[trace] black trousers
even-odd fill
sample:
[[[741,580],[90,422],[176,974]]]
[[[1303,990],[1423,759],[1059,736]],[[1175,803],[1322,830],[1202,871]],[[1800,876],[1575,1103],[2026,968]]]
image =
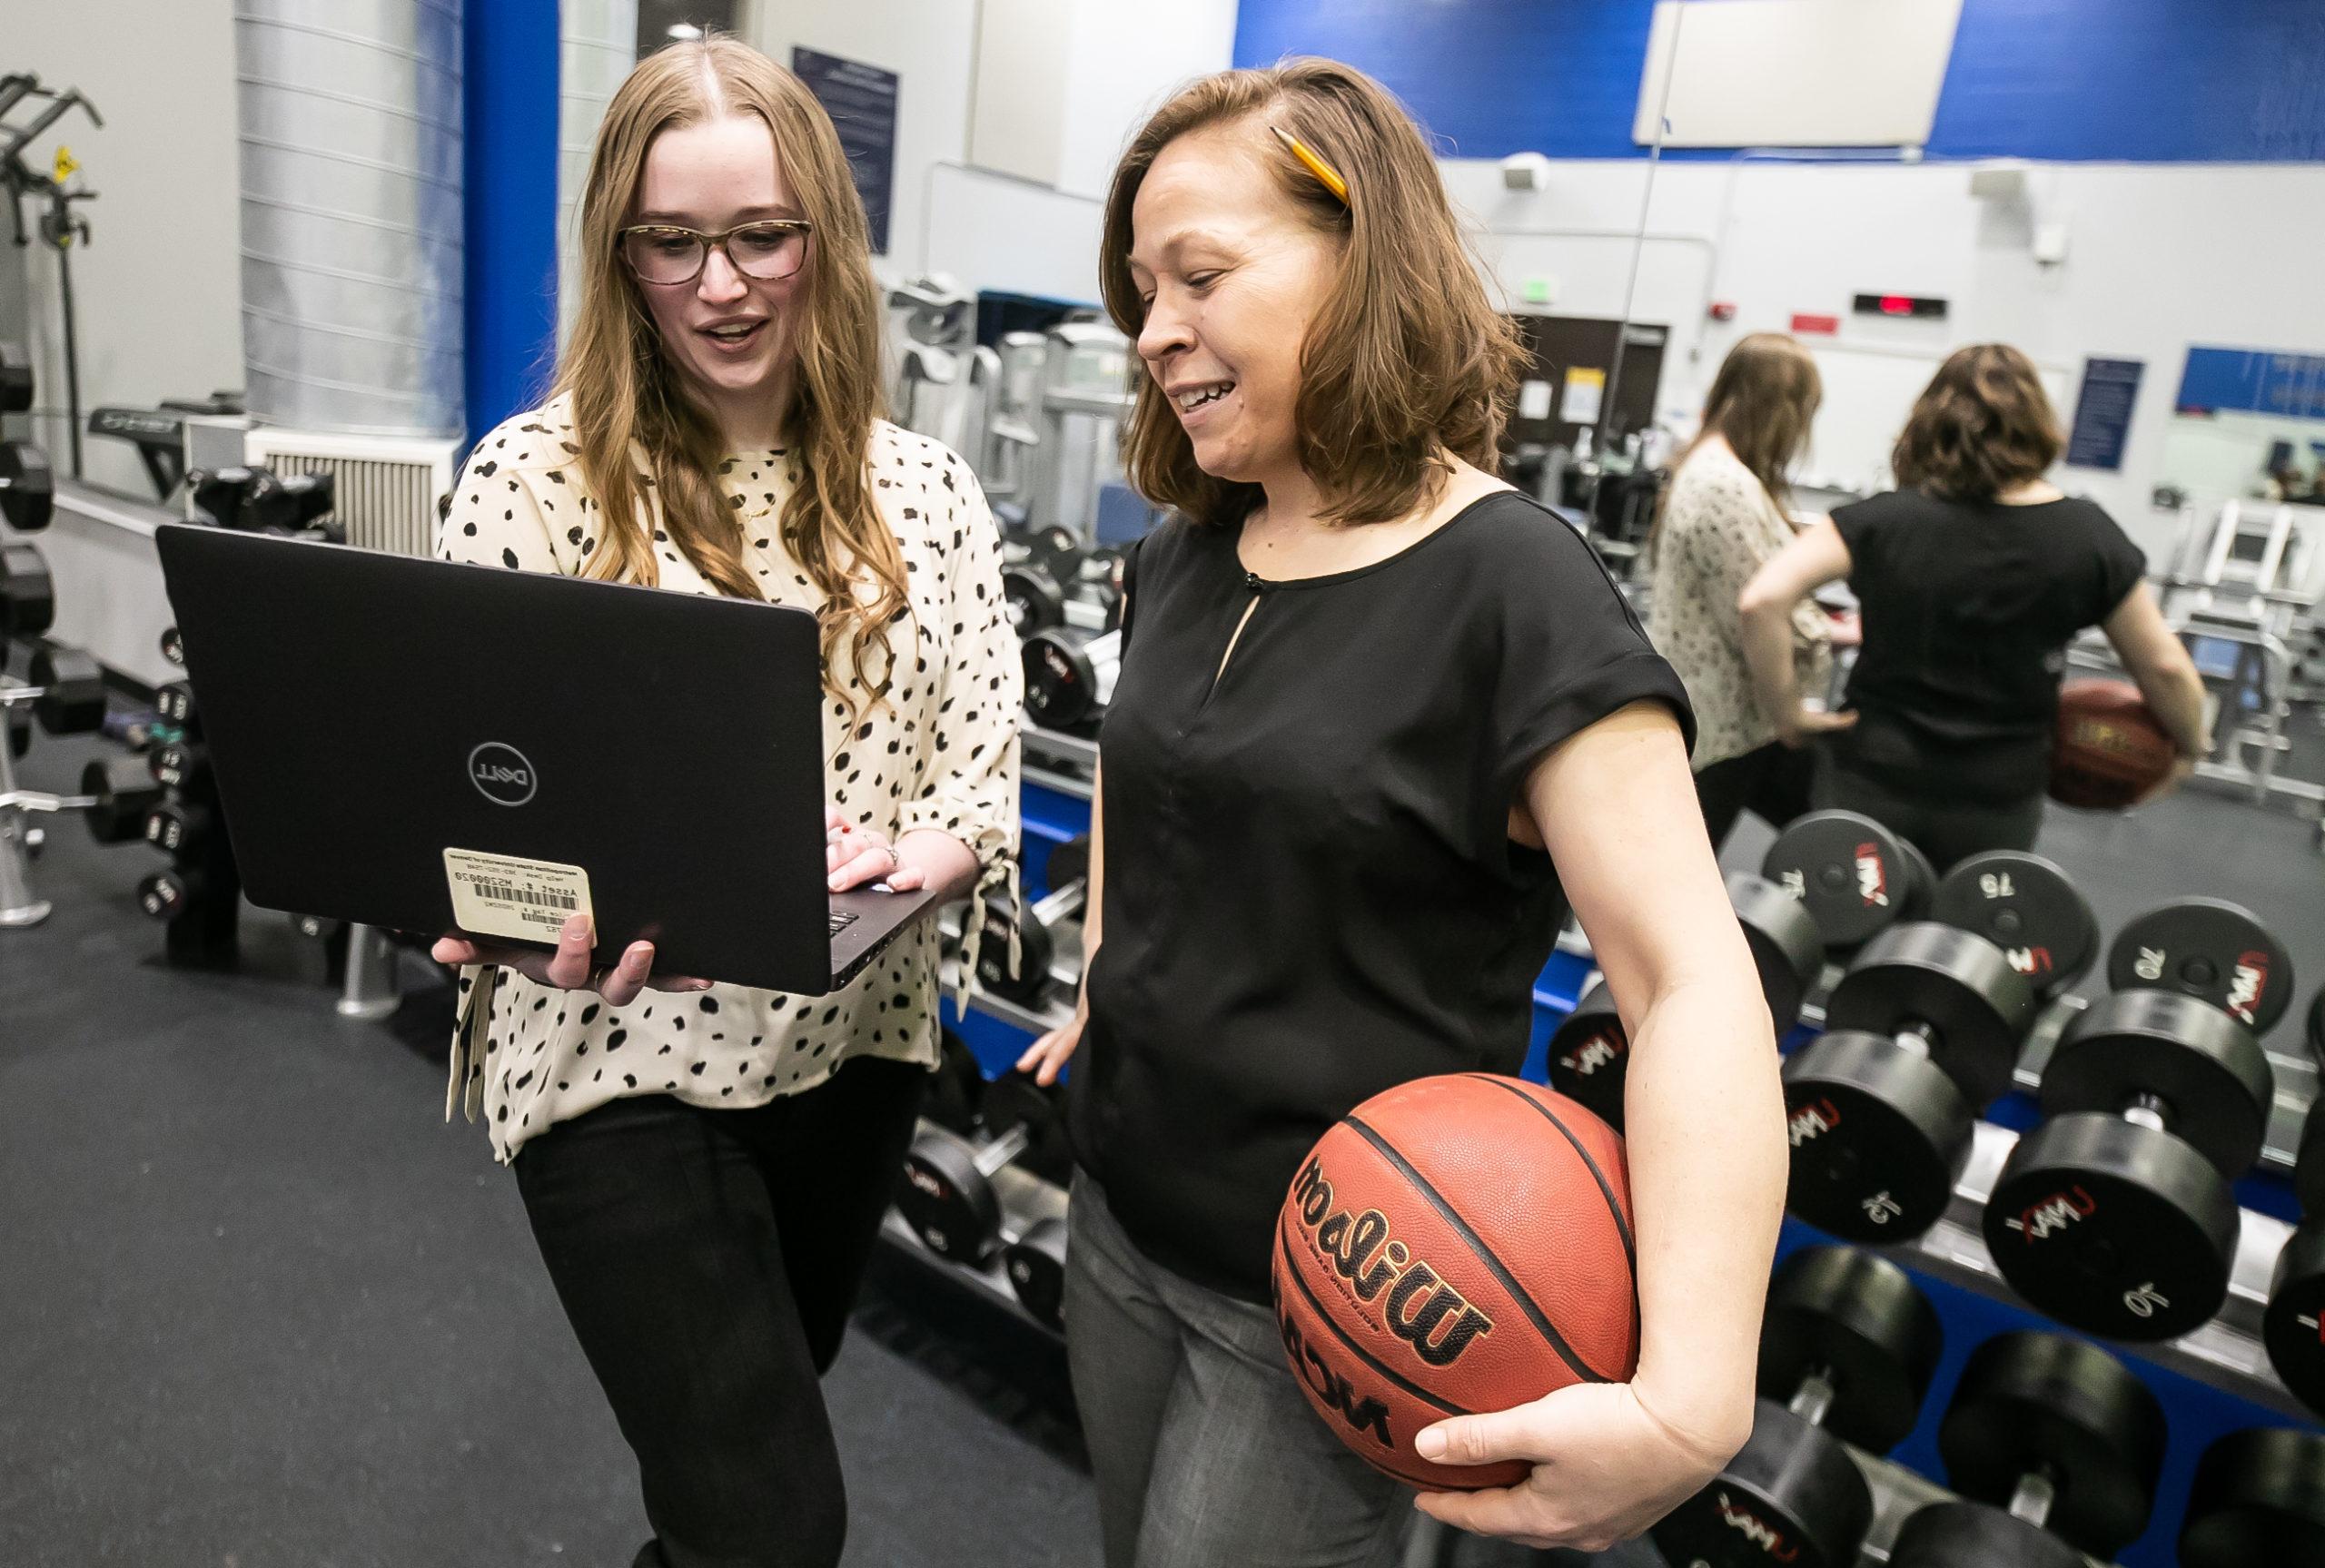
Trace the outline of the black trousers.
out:
[[[1806,748],[1794,749],[1773,741],[1749,752],[1712,764],[1695,774],[1695,782],[1710,843],[1717,853],[1742,811],[1748,808],[1779,830],[1810,809],[1813,753]]]
[[[907,1063],[858,1057],[817,1088],[746,1110],[705,1110],[660,1094],[618,1100],[533,1138],[518,1151],[514,1172],[542,1256],[572,1327],[639,1465],[645,1507],[666,1568],[830,1568],[840,1561],[847,1514],[838,1457],[817,1379],[832,1365],[907,1145],[925,1073]]]
[[[1996,804],[1924,797],[1851,772],[1824,753],[1816,769],[1814,792],[1816,809],[1847,809],[1870,817],[1919,846],[1941,877],[1962,859],[1991,850],[2032,850],[2042,824],[2044,796],[2039,793],[2016,801]]]

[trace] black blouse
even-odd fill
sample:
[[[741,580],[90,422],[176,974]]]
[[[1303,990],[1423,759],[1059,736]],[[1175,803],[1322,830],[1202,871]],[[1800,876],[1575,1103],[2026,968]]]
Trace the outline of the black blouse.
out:
[[[1480,1069],[1515,1073],[1529,1044],[1533,988],[1568,906],[1550,857],[1510,843],[1507,820],[1532,762],[1569,735],[1636,699],[1660,699],[1692,730],[1685,691],[1586,544],[1566,525],[1514,492],[1484,498],[1389,560],[1346,573],[1275,583],[1248,574],[1237,556],[1238,530],[1169,522],[1142,542],[1130,587],[1135,623],[1102,734],[1105,860],[1102,946],[1088,980],[1090,1019],[1069,1094],[1074,1150],[1130,1234],[1154,1260],[1211,1288],[1264,1302],[1272,1218],[1302,1156],[1330,1125],[1363,1099],[1416,1076]]]

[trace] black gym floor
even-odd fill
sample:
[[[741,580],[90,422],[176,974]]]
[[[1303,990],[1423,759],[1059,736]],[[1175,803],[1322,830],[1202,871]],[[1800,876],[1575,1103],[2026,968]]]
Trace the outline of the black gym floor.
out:
[[[274,917],[251,915],[246,972],[219,976],[169,971],[130,891],[153,857],[142,846],[99,849],[70,820],[55,823],[33,876],[57,912],[37,929],[0,932],[0,1564],[202,1564],[213,1568],[497,1568],[524,1561],[622,1568],[646,1531],[627,1454],[549,1291],[508,1173],[492,1163],[481,1129],[441,1122],[448,997],[409,964],[412,1000],[389,1025],[336,1020],[310,954]],[[1094,1510],[1054,1352],[905,1262],[882,1267],[827,1388],[851,1484],[851,1565],[1087,1565],[1096,1562]],[[2310,972],[2325,979],[2325,872],[2312,824],[2214,794],[2190,794],[2127,819],[2055,814],[2039,847],[2074,871],[2109,932],[2142,907],[2193,891],[2235,897],[2271,922]],[[27,786],[69,790],[94,745],[43,740],[21,768]],[[1756,863],[1766,838],[1749,821],[1730,844],[1732,863]],[[1527,1560],[1479,1543],[1461,1553],[1465,1568]]]

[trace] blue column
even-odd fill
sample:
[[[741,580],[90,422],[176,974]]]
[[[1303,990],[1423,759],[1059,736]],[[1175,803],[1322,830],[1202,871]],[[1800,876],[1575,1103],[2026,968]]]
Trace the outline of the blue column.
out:
[[[466,402],[470,439],[539,400],[552,372],[555,350],[559,146],[559,17],[557,0],[469,0],[464,17]]]

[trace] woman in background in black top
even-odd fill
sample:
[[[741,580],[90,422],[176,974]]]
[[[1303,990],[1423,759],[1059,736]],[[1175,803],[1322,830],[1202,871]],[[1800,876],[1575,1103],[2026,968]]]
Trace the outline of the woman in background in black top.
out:
[[[1064,1312],[1110,1568],[1385,1563],[1402,1524],[1401,1488],[1365,1467],[1304,1405],[1267,1305],[1273,1217],[1305,1151],[1341,1114],[1377,1091],[1433,1072],[1518,1070],[1529,1047],[1532,987],[1571,901],[1632,1031],[1628,1112],[1643,1345],[1632,1383],[1579,1385],[1507,1413],[1460,1417],[1434,1426],[1449,1462],[1534,1461],[1522,1486],[1421,1498],[1422,1507],[1467,1529],[1592,1549],[1637,1533],[1708,1479],[1749,1433],[1757,1323],[1783,1193],[1785,1149],[1769,1021],[1697,811],[1688,766],[1686,695],[1581,539],[1488,472],[1522,356],[1472,270],[1420,132],[1379,84],[1346,66],[1310,60],[1203,79],[1161,108],[1127,151],[1112,186],[1100,262],[1107,305],[1150,371],[1125,438],[1133,482],[1182,515],[1144,539],[1131,577],[1125,656],[1102,736],[1083,997],[1073,1021],[1025,1053],[1046,1080],[1087,1035],[1070,1088],[1077,1161]]]
[[[1839,508],[1764,566],[1738,600],[1758,700],[1781,737],[1795,745],[1813,721],[1796,687],[1788,645],[1791,608],[1822,585],[1845,577],[1861,604],[1863,645],[1846,689],[1855,724],[1833,735],[1820,762],[1815,804],[1863,812],[1917,843],[1940,871],[1977,852],[2033,847],[2047,784],[2065,645],[2085,628],[2099,625],[2182,756],[2167,790],[2206,752],[2201,681],[2142,576],[2145,557],[2096,504],[2069,498],[2043,478],[2063,444],[2035,367],[2014,347],[1980,344],[1953,353],[1917,401],[1892,456],[1899,489]]]

